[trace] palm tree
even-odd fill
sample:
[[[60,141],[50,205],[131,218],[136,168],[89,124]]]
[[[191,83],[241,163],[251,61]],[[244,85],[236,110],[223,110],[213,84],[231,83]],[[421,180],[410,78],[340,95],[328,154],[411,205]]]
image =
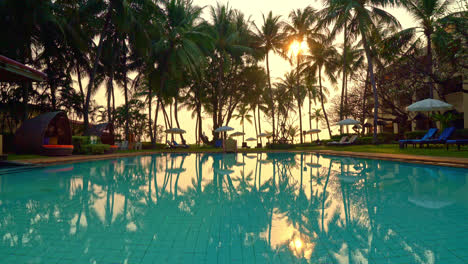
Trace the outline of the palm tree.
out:
[[[338,65],[338,54],[335,48],[330,45],[329,41],[322,37],[321,39],[316,39],[308,38],[309,52],[311,54],[306,57],[306,62],[308,65],[306,71],[310,72],[314,74],[318,74],[319,88],[319,92],[321,101],[322,109],[327,125],[329,133],[330,138],[332,137],[331,130],[328,118],[325,107],[325,102],[324,89],[322,83],[322,73],[324,73],[332,83],[336,83],[336,79],[334,75]]]
[[[244,28],[245,26],[243,18],[240,13],[226,5],[222,5],[218,3],[216,7],[210,7],[210,12],[212,23],[211,25],[205,23],[205,28],[214,43],[215,52],[212,53],[212,59],[216,62],[217,76],[217,83],[214,88],[213,95],[213,106],[211,110],[213,117],[213,128],[216,128],[222,125],[222,103],[218,100],[222,94],[223,90],[226,85],[225,74],[227,70],[227,65],[233,57],[237,59],[240,59],[242,55],[252,51],[245,42],[246,32],[248,35],[248,30]],[[214,133],[213,135],[216,140],[219,136],[218,133]]]
[[[299,46],[297,50],[293,51],[296,58],[296,87],[299,88],[301,75],[300,73],[301,57],[303,51],[301,45],[307,37],[311,37],[315,35],[312,26],[315,21],[316,17],[316,10],[309,6],[302,10],[298,9],[292,11],[289,16],[291,22],[286,24],[284,27],[284,31],[288,34],[289,42],[291,44],[295,42]],[[301,136],[300,141],[301,145],[303,143],[303,139],[302,135],[303,131],[302,126],[302,119],[301,110],[302,104],[298,105],[299,110],[300,134]]]
[[[174,98],[174,104],[176,123],[180,128],[178,117],[178,106],[179,88],[183,85],[184,75],[186,71],[192,75],[196,75],[199,67],[203,62],[205,58],[203,50],[209,48],[212,44],[210,37],[204,32],[201,24],[201,16],[202,8],[192,5],[191,1],[179,0],[171,0],[163,3],[161,7],[163,14],[159,21],[161,23],[153,25],[158,31],[159,39],[152,46],[152,54],[154,62],[158,65],[152,86],[158,88],[158,96],[168,95]],[[154,63],[150,63],[149,66],[153,68]],[[181,139],[183,140],[182,134]]]
[[[311,119],[312,111],[312,101],[314,101],[315,106],[317,103],[317,99],[321,98],[320,97],[319,91],[319,87],[315,85],[317,81],[315,77],[310,74],[307,74],[305,80],[305,85],[309,100],[309,128],[311,131],[312,127],[312,117]],[[312,134],[310,134],[311,140],[312,142]]]
[[[275,105],[273,100],[273,92],[271,84],[270,68],[269,63],[269,54],[272,50],[275,53],[281,53],[281,48],[284,47],[284,41],[286,34],[281,30],[282,26],[282,22],[280,20],[280,16],[273,16],[271,10],[266,18],[264,14],[262,14],[263,20],[263,24],[260,29],[255,25],[257,33],[257,38],[260,43],[259,47],[264,50],[265,55],[267,72],[268,78],[268,86],[270,94],[270,98],[271,102],[269,102],[272,118],[272,130],[273,142],[276,138],[275,127]]]
[[[444,17],[453,1],[449,0],[403,0],[402,3],[406,9],[420,25],[418,26],[405,29],[402,33],[414,35],[419,31],[422,32],[426,39],[426,59],[425,63],[426,69],[426,73],[429,78],[432,78],[433,72],[432,39],[436,31],[436,28],[440,21],[440,19]],[[429,91],[429,98],[433,98],[434,85],[432,81],[428,81]]]
[[[240,123],[242,126],[242,133],[243,131],[242,139],[244,143],[245,141],[244,139],[245,135],[245,128],[244,130],[245,125],[245,121],[250,122],[248,123],[252,124],[252,115],[249,114],[249,110],[250,110],[247,104],[242,104],[237,108],[238,114],[235,114],[233,117],[237,119],[240,119]]]
[[[379,103],[374,73],[374,68],[372,58],[371,44],[369,41],[369,37],[371,33],[376,27],[376,22],[392,26],[399,27],[399,23],[396,18],[381,8],[393,6],[396,2],[392,0],[328,0],[326,9],[327,11],[326,21],[335,21],[335,28],[341,29],[346,28],[349,24],[354,34],[359,34],[365,51],[369,70],[370,81],[373,89],[374,99],[374,129],[373,142],[377,144],[377,127]]]

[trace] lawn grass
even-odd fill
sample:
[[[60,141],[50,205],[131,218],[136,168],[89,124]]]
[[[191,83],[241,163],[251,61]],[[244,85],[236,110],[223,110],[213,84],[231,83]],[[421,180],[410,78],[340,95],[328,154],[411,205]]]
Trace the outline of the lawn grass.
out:
[[[35,159],[38,158],[49,158],[48,156],[44,156],[31,154],[8,154],[7,159],[8,161],[19,160]]]
[[[362,152],[375,153],[398,154],[415,155],[432,156],[449,157],[453,157],[468,158],[468,148],[463,146],[459,152],[455,146],[451,146],[449,150],[445,150],[445,146],[433,146],[430,148],[409,147],[404,149],[399,148],[398,144],[382,144],[380,145],[363,145],[341,146],[325,146],[303,147],[304,148],[298,147],[295,149],[300,150],[330,150],[341,151]]]
[[[459,152],[455,146],[451,146],[450,150],[446,150],[444,146],[434,146],[430,148],[409,147],[405,149],[400,149],[398,144],[383,144],[381,145],[363,145],[341,146],[328,146],[324,145],[318,146],[303,147],[297,146],[293,148],[282,150],[273,150],[265,148],[258,149],[254,148],[250,149],[239,149],[240,152],[257,152],[280,151],[305,151],[324,150],[343,151],[358,152],[377,153],[396,154],[417,155],[430,156],[468,158],[468,147],[463,147]],[[115,153],[153,153],[174,152],[178,153],[183,152],[191,153],[196,152],[217,153],[222,151],[222,149],[212,147],[191,145],[189,149],[165,149],[143,150],[119,150]],[[45,156],[35,155],[26,155],[8,154],[8,160],[23,160],[41,158],[50,158]]]

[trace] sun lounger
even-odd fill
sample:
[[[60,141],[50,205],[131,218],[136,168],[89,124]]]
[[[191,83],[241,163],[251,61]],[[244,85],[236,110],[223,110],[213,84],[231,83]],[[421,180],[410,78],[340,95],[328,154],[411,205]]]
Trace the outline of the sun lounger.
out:
[[[445,128],[437,139],[432,139],[424,140],[420,142],[419,143],[421,147],[425,144],[426,144],[428,148],[430,144],[445,144],[449,137],[455,132],[456,128],[454,127]]]
[[[357,139],[358,139],[358,135],[353,135],[348,141],[337,145],[350,145],[355,144]]]
[[[457,149],[460,150],[460,146],[463,145],[468,145],[468,139],[458,139],[454,140],[447,140],[445,143],[447,151],[449,149],[449,145],[457,145]]]
[[[172,144],[174,148],[188,148],[190,147],[186,144],[179,144],[175,141],[172,141]]]
[[[343,143],[346,142],[347,138],[348,138],[347,136],[343,136],[340,140],[341,141],[336,142],[338,141],[333,141],[326,144],[328,145],[338,145]]]
[[[431,139],[437,133],[438,129],[436,128],[432,128],[428,130],[428,132],[420,139],[414,139],[404,140],[400,140],[399,143],[400,148],[404,148],[407,147],[408,144],[413,144],[413,147],[415,147],[415,145],[421,143],[421,141],[423,141]]]
[[[348,141],[341,142],[341,141],[330,145],[339,145],[337,146],[350,145],[355,144],[355,143],[358,138],[358,136],[357,135],[353,135]]]

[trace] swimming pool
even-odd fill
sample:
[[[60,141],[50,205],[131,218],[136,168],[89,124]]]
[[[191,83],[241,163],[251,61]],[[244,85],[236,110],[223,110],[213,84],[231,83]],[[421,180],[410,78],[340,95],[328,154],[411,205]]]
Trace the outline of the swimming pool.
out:
[[[0,175],[0,263],[271,263],[468,263],[468,170],[464,169],[375,160],[319,155],[308,153],[259,153],[255,154],[165,154],[80,163],[40,168]]]

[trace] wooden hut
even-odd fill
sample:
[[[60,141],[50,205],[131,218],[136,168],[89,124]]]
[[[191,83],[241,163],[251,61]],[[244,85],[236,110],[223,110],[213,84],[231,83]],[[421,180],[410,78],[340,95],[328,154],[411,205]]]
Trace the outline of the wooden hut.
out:
[[[114,152],[118,148],[115,144],[115,139],[114,128],[112,123],[103,123],[95,125],[91,125],[87,135],[90,136],[97,136],[100,140],[102,144],[106,144],[110,145],[110,152]]]
[[[73,151],[71,128],[67,115],[63,112],[49,112],[25,121],[20,128],[16,131],[15,140],[15,145],[17,153],[37,154],[51,156],[58,156],[71,155]]]
[[[114,126],[110,123],[103,123],[99,124],[90,126],[90,128],[88,134],[90,136],[95,136],[99,137],[102,144],[114,145],[115,143]]]

